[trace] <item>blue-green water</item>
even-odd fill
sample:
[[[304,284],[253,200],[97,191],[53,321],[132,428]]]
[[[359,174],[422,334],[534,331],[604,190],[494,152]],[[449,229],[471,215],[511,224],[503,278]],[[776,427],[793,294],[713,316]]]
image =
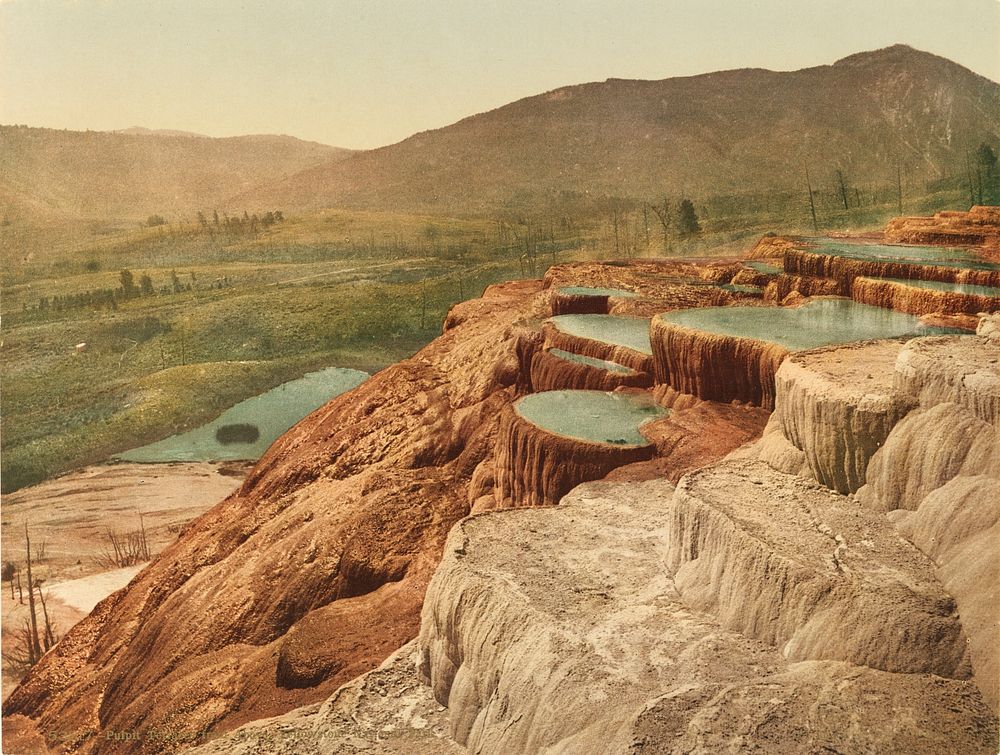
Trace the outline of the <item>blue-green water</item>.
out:
[[[652,354],[649,338],[649,320],[646,319],[597,314],[570,314],[554,316],[548,320],[559,330],[567,334],[611,344],[627,347],[645,354]]]
[[[993,297],[1000,297],[1000,288],[981,285],[947,282],[892,278],[885,278],[884,280],[913,287],[934,290],[957,293],[967,295],[975,295]]]
[[[744,263],[744,266],[764,274],[773,275],[779,274],[783,272],[783,268],[771,264],[758,261],[750,261]]]
[[[208,424],[120,454],[117,458],[134,462],[203,461],[213,460],[258,459],[278,437],[304,417],[336,396],[354,388],[369,376],[365,372],[341,368],[328,368],[285,383],[269,391],[238,403]]]
[[[638,295],[634,292],[621,289],[593,287],[570,286],[558,288],[559,293],[567,295],[593,297],[635,298]]]
[[[734,293],[753,294],[763,294],[763,287],[744,284],[721,284],[720,287],[724,290]]]
[[[623,365],[610,361],[577,354],[558,349],[549,349],[549,353],[564,360],[588,365],[619,374],[633,374],[635,371]]]
[[[541,428],[550,432],[587,441],[620,445],[643,446],[650,444],[639,432],[639,427],[650,420],[667,415],[668,411],[656,405],[650,397],[622,393],[582,390],[557,390],[528,395],[515,404],[515,409],[524,419]]]
[[[697,330],[771,342],[793,351],[864,340],[964,332],[954,329],[926,326],[917,317],[904,313],[843,299],[819,299],[797,308],[767,307],[718,307],[680,310],[659,315],[663,320]]]
[[[980,270],[1000,270],[1000,265],[984,261],[974,252],[966,249],[950,247],[918,246],[851,243],[840,240],[820,238],[808,240],[815,248],[809,250],[824,255],[844,257],[857,260],[895,262],[921,266],[936,266]]]

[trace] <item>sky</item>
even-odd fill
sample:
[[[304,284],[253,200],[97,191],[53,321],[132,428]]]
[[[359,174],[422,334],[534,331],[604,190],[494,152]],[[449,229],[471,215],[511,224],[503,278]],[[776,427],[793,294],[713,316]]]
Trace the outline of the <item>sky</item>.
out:
[[[278,132],[342,147],[378,147],[524,97],[566,85],[615,78],[659,79],[743,67],[789,70],[830,63],[851,53],[903,43],[953,60],[1000,83],[1000,0],[950,0],[941,3],[912,0],[599,0],[275,0],[0,0],[0,123],[74,129],[111,130],[136,126],[185,130],[215,136]]]

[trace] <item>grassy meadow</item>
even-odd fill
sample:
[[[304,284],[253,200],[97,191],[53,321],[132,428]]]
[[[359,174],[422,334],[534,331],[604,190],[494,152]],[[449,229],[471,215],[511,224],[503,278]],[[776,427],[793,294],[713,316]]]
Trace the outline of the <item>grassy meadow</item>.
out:
[[[314,369],[336,366],[375,371],[409,355],[436,336],[450,305],[480,294],[485,285],[514,278],[541,276],[550,264],[575,259],[672,255],[741,254],[765,231],[813,233],[807,201],[800,195],[771,197],[718,197],[696,203],[702,231],[685,239],[662,224],[651,208],[634,201],[612,200],[552,208],[539,217],[513,211],[469,218],[330,210],[285,218],[266,227],[204,217],[169,218],[162,224],[69,221],[40,227],[13,224],[0,227],[3,254],[2,287],[2,489],[7,492],[206,422],[232,404]],[[817,194],[822,230],[878,228],[897,211],[896,198],[887,196],[850,211],[837,210],[838,198]],[[961,190],[943,185],[907,199],[907,212],[925,212],[962,205]]]

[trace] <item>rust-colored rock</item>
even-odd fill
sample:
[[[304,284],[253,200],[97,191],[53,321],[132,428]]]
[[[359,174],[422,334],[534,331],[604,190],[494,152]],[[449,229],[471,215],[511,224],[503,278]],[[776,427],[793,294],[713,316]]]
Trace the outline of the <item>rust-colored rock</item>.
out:
[[[617,445],[592,442],[558,435],[542,429],[520,416],[513,407],[509,406],[502,412],[496,446],[496,495],[498,503],[503,506],[555,505],[569,491],[583,482],[601,479],[615,468],[652,458],[655,448],[651,445]]]
[[[961,293],[910,286],[900,282],[863,277],[853,280],[851,297],[857,302],[879,306],[917,315],[925,315],[934,313],[953,314],[975,314],[983,312],[992,312],[1000,310],[1000,297]]]
[[[654,374],[656,382],[668,384],[679,392],[692,394],[702,399],[721,402],[738,401],[770,409],[774,407],[775,388],[774,375],[789,352],[781,346],[758,340],[705,332],[670,323],[658,316],[651,320],[650,339],[654,354]]]
[[[885,239],[891,243],[958,245],[974,245],[991,246],[1000,252],[1000,206],[973,206],[969,212],[948,211],[936,213],[933,217],[900,217],[892,219],[886,226]]]
[[[492,287],[483,298],[452,308],[446,333],[412,358],[377,374],[363,385],[320,408],[280,439],[257,464],[240,490],[195,521],[124,590],[106,599],[30,672],[5,703],[4,713],[28,717],[37,730],[70,737],[63,745],[84,752],[136,752],[137,740],[103,736],[108,732],[159,732],[161,740],[141,739],[142,752],[170,751],[199,737],[326,698],[341,683],[373,667],[415,634],[423,594],[450,526],[469,511],[467,490],[473,470],[490,453],[501,408],[510,403],[518,375],[519,319],[544,316],[546,302],[539,281]]]
[[[530,370],[532,388],[536,392],[559,389],[582,389],[610,391],[620,387],[649,387],[652,383],[652,376],[648,373],[640,372],[630,369],[626,372],[619,372],[561,357],[549,350],[535,352],[532,358]]]
[[[556,348],[573,353],[613,362],[629,368],[639,373],[653,374],[653,355],[643,353],[631,348],[569,334],[561,331],[551,323],[545,323],[543,329],[545,348]]]
[[[831,278],[823,278],[811,276],[783,274],[772,279],[767,283],[763,297],[764,301],[770,303],[781,303],[787,300],[790,295],[797,294],[802,297],[823,296],[837,296],[844,295],[843,287],[839,281]]]

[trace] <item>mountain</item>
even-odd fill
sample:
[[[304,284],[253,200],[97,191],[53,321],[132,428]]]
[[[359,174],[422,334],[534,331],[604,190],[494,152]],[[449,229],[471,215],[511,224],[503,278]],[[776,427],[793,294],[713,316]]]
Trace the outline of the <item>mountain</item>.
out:
[[[246,136],[222,138],[134,129],[123,132],[83,132],[0,125],[0,215],[13,220],[47,220],[63,218],[144,218],[154,213],[165,215],[227,207],[224,200],[260,185],[278,182],[304,169],[344,158],[350,151],[284,136]]]
[[[184,136],[191,137],[210,138],[205,135],[194,132],[180,130],[166,129],[151,129],[139,126],[133,126],[128,128],[116,130],[112,133],[132,135],[161,136]]]
[[[616,79],[561,88],[461,120],[451,126],[417,134],[397,144],[352,155],[348,159],[306,169],[296,175],[239,198],[252,204],[305,208],[327,206],[435,210],[487,210],[512,201],[536,202],[562,191],[652,199],[666,193],[699,196],[802,187],[805,164],[819,181],[831,182],[838,167],[855,184],[895,182],[897,155],[906,181],[930,180],[949,174],[965,174],[966,152],[984,142],[1000,145],[1000,86],[946,59],[900,45],[855,55],[827,65],[791,72],[745,69],[654,81]]]

